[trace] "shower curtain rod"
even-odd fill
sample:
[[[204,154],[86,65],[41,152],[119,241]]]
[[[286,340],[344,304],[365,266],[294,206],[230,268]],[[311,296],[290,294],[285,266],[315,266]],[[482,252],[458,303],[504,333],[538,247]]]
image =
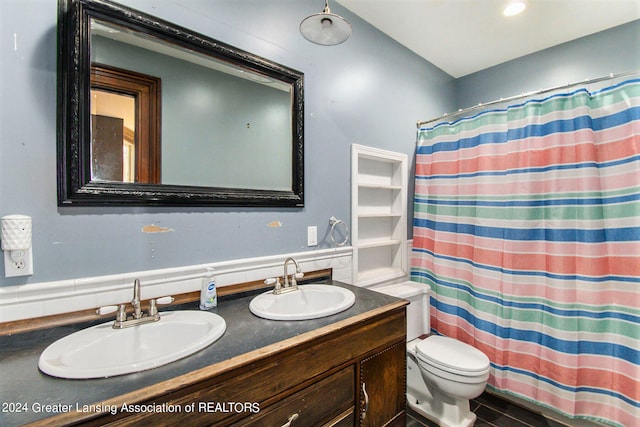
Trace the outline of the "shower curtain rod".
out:
[[[587,79],[580,81],[557,86],[545,89],[541,89],[505,98],[498,99],[485,103],[481,103],[477,105],[459,110],[452,113],[447,113],[441,116],[424,121],[417,121],[417,128],[419,128],[423,125],[447,118],[454,117],[489,106],[512,101],[536,95],[555,91],[561,89],[569,88],[575,86],[584,85],[624,77],[640,74],[640,70],[637,71],[626,72],[615,74],[612,73],[606,76],[591,79]]]

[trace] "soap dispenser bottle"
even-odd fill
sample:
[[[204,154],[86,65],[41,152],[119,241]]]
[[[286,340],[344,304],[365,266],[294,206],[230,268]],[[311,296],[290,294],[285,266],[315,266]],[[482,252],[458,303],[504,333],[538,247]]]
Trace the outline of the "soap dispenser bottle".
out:
[[[203,279],[200,298],[200,310],[208,310],[212,308],[217,306],[217,297],[216,280],[214,274],[214,269],[209,267],[207,269]]]

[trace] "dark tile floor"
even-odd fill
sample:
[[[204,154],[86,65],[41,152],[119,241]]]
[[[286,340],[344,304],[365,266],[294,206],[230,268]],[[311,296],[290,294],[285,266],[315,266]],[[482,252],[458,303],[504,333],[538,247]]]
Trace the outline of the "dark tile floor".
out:
[[[540,414],[532,412],[517,405],[502,399],[495,395],[486,392],[470,402],[470,408],[478,416],[474,427],[564,427],[567,425],[547,418]],[[412,411],[408,407],[407,427],[437,427],[437,425]]]

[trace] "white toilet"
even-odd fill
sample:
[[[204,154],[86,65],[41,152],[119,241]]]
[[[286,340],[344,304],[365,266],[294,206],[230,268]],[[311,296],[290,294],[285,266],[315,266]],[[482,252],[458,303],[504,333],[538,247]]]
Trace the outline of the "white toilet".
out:
[[[407,403],[411,409],[443,427],[468,427],[473,425],[477,416],[470,411],[469,400],[478,396],[484,391],[489,375],[489,358],[478,349],[455,339],[434,335],[424,339],[418,338],[430,332],[429,301],[430,288],[426,285],[413,282],[405,282],[397,284],[377,286],[370,289],[383,293],[409,300],[407,308]]]

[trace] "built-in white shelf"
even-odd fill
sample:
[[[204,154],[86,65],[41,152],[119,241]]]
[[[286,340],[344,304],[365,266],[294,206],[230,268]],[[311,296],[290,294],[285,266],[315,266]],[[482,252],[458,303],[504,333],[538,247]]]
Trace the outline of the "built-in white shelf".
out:
[[[383,190],[402,190],[402,186],[392,185],[382,185],[374,183],[369,183],[363,182],[358,185],[362,188],[382,189]]]
[[[352,148],[352,222],[353,266],[353,280],[355,284],[366,286],[404,276],[406,275],[406,260],[407,176],[407,158],[405,154],[354,144]]]
[[[387,212],[383,210],[377,210],[373,209],[359,214],[358,215],[359,218],[378,218],[399,217],[404,216],[404,213],[400,212]]]
[[[362,239],[358,245],[360,249],[364,249],[377,247],[388,246],[394,246],[402,244],[403,242],[399,240],[372,239]]]

